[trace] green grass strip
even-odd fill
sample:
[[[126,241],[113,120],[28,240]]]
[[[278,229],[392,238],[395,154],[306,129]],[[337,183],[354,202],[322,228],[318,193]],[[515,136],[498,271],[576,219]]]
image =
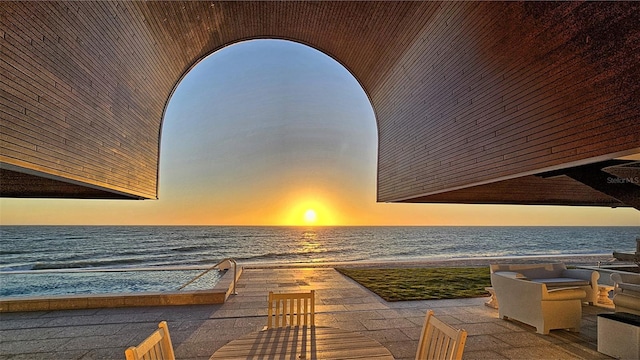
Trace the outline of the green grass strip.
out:
[[[487,296],[487,292],[484,288],[490,286],[490,275],[488,267],[455,268],[444,267],[446,268],[383,268],[377,269],[335,268],[341,273],[349,277],[387,301],[425,300],[434,299],[448,299],[478,297]]]

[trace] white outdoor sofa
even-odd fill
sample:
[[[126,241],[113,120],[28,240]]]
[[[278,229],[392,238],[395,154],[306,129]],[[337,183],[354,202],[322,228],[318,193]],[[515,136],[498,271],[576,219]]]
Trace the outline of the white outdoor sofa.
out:
[[[491,273],[500,271],[515,272],[521,274],[521,276],[529,280],[546,284],[548,288],[565,287],[570,287],[577,286],[585,291],[586,295],[583,301],[587,302],[591,305],[596,304],[599,293],[598,282],[600,275],[597,271],[585,269],[567,269],[564,263],[559,262],[555,263],[533,264],[494,264],[490,265]]]
[[[584,279],[562,277],[569,275],[585,275],[572,272],[568,273],[562,272],[563,264],[507,265],[491,265],[491,280],[499,305],[499,318],[504,319],[513,319],[535,327],[538,333],[547,334],[553,329],[567,329],[571,331],[578,332],[580,328],[582,313],[582,302],[588,299]],[[597,290],[597,279],[599,275],[595,272],[588,281],[593,281]],[[544,282],[540,282],[541,278],[554,285],[562,284],[562,287],[551,287]],[[559,276],[559,277],[544,277],[544,275]],[[562,278],[566,282],[554,281]]]

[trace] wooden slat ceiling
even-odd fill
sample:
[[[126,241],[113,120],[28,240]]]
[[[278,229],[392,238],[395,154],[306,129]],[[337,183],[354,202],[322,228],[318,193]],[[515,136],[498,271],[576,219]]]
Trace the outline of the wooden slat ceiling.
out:
[[[36,174],[134,198],[156,198],[161,127],[165,105],[182,76],[202,58],[223,47],[239,41],[262,38],[286,39],[306,44],[328,54],[352,72],[367,93],[376,113],[379,137],[378,201],[439,201],[536,204],[541,203],[614,206],[626,205],[585,185],[567,186],[566,180],[545,179],[544,186],[517,179],[640,152],[640,14],[639,3],[390,2],[212,2],[208,1],[64,2],[0,2],[0,135],[0,163],[29,176]],[[21,196],[3,184],[0,196]],[[525,183],[531,185],[530,192],[515,189]],[[94,197],[88,193],[75,192],[77,197]]]
[[[622,202],[612,197],[608,196],[566,176],[552,179],[546,179],[535,176],[527,176],[520,178],[466,188],[433,195],[423,198],[413,199],[409,202],[452,203],[485,204],[520,204],[522,198],[527,198],[527,204],[548,205],[562,205],[601,206],[605,205],[613,207],[626,206]]]

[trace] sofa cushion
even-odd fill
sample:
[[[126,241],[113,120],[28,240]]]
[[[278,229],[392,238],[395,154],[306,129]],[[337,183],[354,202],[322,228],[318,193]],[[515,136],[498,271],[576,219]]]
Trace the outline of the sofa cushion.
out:
[[[522,274],[529,279],[534,278],[548,278],[561,277],[563,272],[566,268],[563,263],[548,263],[544,264],[494,264],[490,265],[491,272],[516,272]]]
[[[570,278],[560,277],[558,278],[530,278],[531,281],[543,283],[547,285],[547,287],[553,287],[560,286],[564,287],[571,286],[587,286],[591,283],[586,280]]]
[[[494,273],[505,277],[519,279],[524,280],[528,280],[527,277],[520,273],[508,271],[500,271]]]
[[[561,277],[563,269],[561,268],[557,268],[550,266],[545,267],[535,268],[529,269],[525,269],[517,270],[521,273],[531,279],[534,278],[552,278]]]
[[[547,301],[555,301],[568,300],[581,299],[586,297],[586,293],[583,289],[572,287],[568,288],[558,288],[550,290],[545,294],[543,294],[542,300]]]
[[[613,301],[616,307],[622,307],[630,309],[635,309],[640,310],[640,297],[633,296],[627,295],[623,293],[619,293],[614,296]]]
[[[610,275],[611,278],[614,283],[618,283],[633,284],[640,285],[640,274],[630,273],[614,273]]]
[[[620,283],[618,284],[619,288],[623,289],[623,292],[629,291],[630,292],[635,292],[640,293],[640,284],[624,283]]]

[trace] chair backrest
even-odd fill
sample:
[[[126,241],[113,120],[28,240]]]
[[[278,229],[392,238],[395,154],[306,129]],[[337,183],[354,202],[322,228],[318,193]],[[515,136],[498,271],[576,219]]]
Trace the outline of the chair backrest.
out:
[[[158,329],[136,347],[129,347],[125,352],[126,360],[175,360],[174,352],[169,333],[168,326],[166,321],[161,321],[158,326]]]
[[[456,329],[436,318],[432,310],[428,310],[426,316],[419,343],[416,355],[416,360],[461,360],[467,336],[467,331],[460,329]]]
[[[268,303],[268,319],[267,328],[290,326],[314,326],[315,322],[315,289],[305,293],[277,293],[269,292]]]
[[[561,277],[562,272],[567,269],[564,263],[546,263],[544,264],[490,264],[490,272],[492,273],[504,271],[509,272],[516,272],[521,274],[530,279]]]

